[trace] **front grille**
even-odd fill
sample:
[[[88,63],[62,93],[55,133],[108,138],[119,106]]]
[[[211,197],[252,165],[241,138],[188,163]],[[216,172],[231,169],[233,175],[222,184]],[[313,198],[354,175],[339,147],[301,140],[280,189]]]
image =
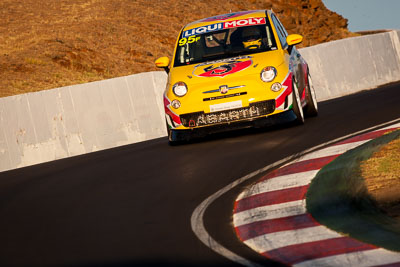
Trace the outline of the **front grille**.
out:
[[[239,96],[245,95],[248,93],[246,92],[242,92],[238,93],[225,95],[214,96],[216,97],[203,98],[203,101],[208,101],[217,100],[221,99],[234,97]]]
[[[260,116],[267,115],[275,111],[275,100],[268,100],[266,101],[256,102],[251,104],[247,107],[240,108],[222,111],[210,113],[199,112],[183,114],[179,116],[184,127],[193,127],[209,125],[247,119]]]

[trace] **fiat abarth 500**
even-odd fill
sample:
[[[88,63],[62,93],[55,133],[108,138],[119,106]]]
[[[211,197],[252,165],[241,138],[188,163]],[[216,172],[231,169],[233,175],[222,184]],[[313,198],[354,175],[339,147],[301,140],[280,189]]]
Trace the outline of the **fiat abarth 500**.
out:
[[[196,133],[209,133],[228,129],[254,126],[256,122],[268,118],[290,117],[300,124],[304,123],[304,116],[316,116],[318,111],[316,98],[307,63],[294,46],[302,42],[303,36],[296,34],[289,35],[275,14],[269,10],[255,10],[226,14],[203,19],[184,26],[179,35],[172,59],[162,57],[156,60],[156,66],[164,69],[169,74],[164,97],[165,114],[169,140],[172,144],[177,141],[187,140]]]

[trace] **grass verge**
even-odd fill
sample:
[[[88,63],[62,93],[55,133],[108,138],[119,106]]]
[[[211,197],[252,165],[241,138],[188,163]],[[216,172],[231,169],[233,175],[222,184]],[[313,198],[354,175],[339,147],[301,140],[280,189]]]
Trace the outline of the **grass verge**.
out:
[[[393,140],[374,153],[371,158],[361,163],[361,168],[362,176],[365,180],[366,185],[369,193],[376,201],[380,209],[381,209],[390,216],[400,221],[400,142],[400,138]]]
[[[347,152],[340,156],[322,169],[313,180],[307,194],[307,209],[318,222],[334,230],[364,242],[395,251],[400,251],[400,222],[387,214],[381,209],[375,199],[369,194],[368,189],[362,174],[360,164],[364,161],[368,159],[385,145],[393,140],[400,138],[400,130],[398,130],[371,141],[365,144]]]

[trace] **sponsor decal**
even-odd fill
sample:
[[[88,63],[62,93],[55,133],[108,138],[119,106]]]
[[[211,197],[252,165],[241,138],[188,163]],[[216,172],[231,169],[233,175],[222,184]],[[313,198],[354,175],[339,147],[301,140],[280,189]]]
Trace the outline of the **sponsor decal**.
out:
[[[213,113],[203,114],[199,115],[194,121],[194,126],[201,126],[213,124],[217,123],[221,123],[239,120],[263,115],[261,111],[258,107],[254,106],[250,106],[252,107],[248,107],[237,109],[222,111]]]
[[[193,75],[200,77],[224,77],[231,74],[241,71],[247,68],[252,65],[252,56],[242,56],[244,57],[239,57],[227,59],[204,63],[196,65],[193,71]]]
[[[215,16],[201,20],[199,21],[202,22],[208,22],[217,21],[221,21],[236,17],[252,13],[255,11],[244,11],[242,12],[236,12],[228,14]]]
[[[210,105],[210,112],[216,112],[221,111],[234,109],[243,107],[243,105],[242,100],[237,100],[237,101],[221,103],[219,104]]]
[[[257,18],[252,18],[237,20],[218,23],[213,24],[205,26],[203,26],[188,30],[184,31],[182,35],[182,38],[187,38],[190,36],[216,31],[224,29],[247,26],[263,24],[267,23],[266,22],[265,17],[261,17]]]
[[[275,100],[268,100],[266,101],[256,102],[251,104],[247,107],[239,107],[242,101],[234,101],[232,102],[214,105],[210,105],[210,109],[211,113],[198,112],[185,114],[181,115],[182,122],[183,126],[188,127],[190,124],[194,127],[213,124],[218,123],[223,123],[232,121],[245,119],[267,115],[274,112],[275,108]],[[220,111],[212,112],[212,110],[222,110]],[[234,109],[227,109],[232,108]]]
[[[190,44],[196,42],[201,38],[199,37],[191,36],[187,38],[183,38],[179,40],[179,46],[182,46],[186,44]]]
[[[199,27],[189,30],[184,31],[182,35],[183,38],[186,38],[195,35],[211,32],[220,30],[224,29],[223,26],[224,23],[216,23],[218,24],[213,24],[206,26]]]

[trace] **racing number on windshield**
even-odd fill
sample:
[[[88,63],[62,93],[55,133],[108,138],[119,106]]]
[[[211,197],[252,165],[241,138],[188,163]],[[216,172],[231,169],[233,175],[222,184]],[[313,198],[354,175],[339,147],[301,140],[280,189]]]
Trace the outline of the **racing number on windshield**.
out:
[[[199,37],[191,36],[187,38],[183,38],[179,40],[179,46],[182,46],[188,43],[189,44],[196,42],[201,38]]]

